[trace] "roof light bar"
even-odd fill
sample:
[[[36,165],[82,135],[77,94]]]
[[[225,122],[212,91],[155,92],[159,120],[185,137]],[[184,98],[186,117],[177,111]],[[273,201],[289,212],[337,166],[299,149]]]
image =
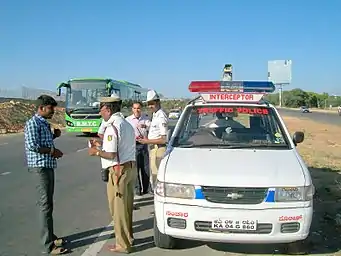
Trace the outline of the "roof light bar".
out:
[[[250,93],[271,93],[275,91],[275,86],[272,82],[268,81],[192,81],[189,86],[189,91],[192,92],[229,92]]]

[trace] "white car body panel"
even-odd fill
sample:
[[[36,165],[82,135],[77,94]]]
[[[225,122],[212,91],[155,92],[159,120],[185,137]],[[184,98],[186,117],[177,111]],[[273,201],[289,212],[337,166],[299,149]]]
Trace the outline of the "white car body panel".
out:
[[[299,187],[312,185],[311,177],[308,169],[303,160],[297,151],[293,141],[289,139],[290,149],[283,150],[273,149],[255,149],[197,148],[173,148],[169,146],[159,168],[157,178],[159,182],[190,185],[195,185],[196,195],[194,199],[169,198],[154,194],[155,214],[157,227],[161,233],[172,237],[185,239],[218,242],[245,243],[288,243],[303,240],[309,235],[313,212],[313,200],[292,202],[276,202],[275,198],[276,188],[283,187]],[[210,202],[204,195],[203,186],[245,188],[266,188],[267,192],[263,201],[257,204],[239,204]],[[210,223],[218,219],[224,219],[240,221],[255,221],[260,229],[252,232],[213,231]],[[180,219],[186,222],[185,228],[170,227],[167,218]],[[291,137],[283,121],[274,106],[270,105],[275,112],[286,136]],[[289,230],[290,226],[298,228],[295,232],[287,233],[282,230]],[[178,124],[174,129],[173,136],[181,128]],[[272,225],[268,231],[260,230],[267,225]],[[226,106],[242,105],[237,103],[225,103]],[[243,106],[250,106],[259,107],[259,104],[243,104]],[[182,114],[179,121],[184,118]],[[225,105],[219,102],[219,106]],[[195,103],[200,105],[205,103]]]

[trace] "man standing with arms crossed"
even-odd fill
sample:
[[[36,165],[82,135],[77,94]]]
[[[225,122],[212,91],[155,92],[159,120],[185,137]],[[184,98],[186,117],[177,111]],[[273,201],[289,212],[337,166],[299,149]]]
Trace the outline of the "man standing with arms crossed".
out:
[[[163,156],[166,150],[166,140],[168,129],[168,119],[166,114],[161,108],[161,104],[159,96],[155,90],[149,90],[147,93],[147,101],[148,107],[152,110],[153,114],[149,129],[148,138],[141,139],[137,140],[142,144],[150,144],[150,159],[151,181],[152,189],[154,189],[155,181],[156,183],[158,169]]]
[[[25,149],[28,169],[35,181],[37,192],[37,204],[40,210],[40,222],[41,230],[40,237],[44,248],[44,252],[56,255],[66,253],[68,250],[62,247],[66,243],[66,239],[58,238],[54,233],[53,220],[53,199],[55,180],[54,170],[57,166],[57,159],[61,158],[63,154],[60,150],[55,148],[53,140],[61,135],[61,131],[58,129],[54,129],[54,133],[51,132],[51,127],[47,120],[52,118],[54,114],[54,110],[58,103],[51,97],[47,95],[42,95],[36,100],[37,112],[33,117],[27,121],[24,132],[25,140]]]
[[[101,158],[102,168],[108,170],[106,179],[107,183],[107,193],[110,212],[114,222],[114,227],[116,244],[109,247],[110,251],[122,253],[131,253],[133,241],[133,210],[134,190],[137,177],[137,173],[135,161],[136,148],[135,141],[135,133],[133,128],[125,119],[121,111],[122,100],[118,97],[103,97],[100,101],[100,113],[105,123],[105,130],[103,136],[103,141],[102,145],[99,141],[91,140],[91,147],[88,152],[90,156],[96,156]],[[97,148],[102,146],[102,150]]]
[[[135,195],[141,196],[148,193],[150,180],[149,157],[148,146],[140,143],[136,141],[136,160],[138,175],[136,184],[136,188]],[[132,125],[135,130],[135,134],[136,140],[143,138],[147,138],[147,130],[150,125],[150,121],[146,115],[141,113],[142,103],[138,102],[134,102],[132,108],[133,114],[127,117],[126,120]]]

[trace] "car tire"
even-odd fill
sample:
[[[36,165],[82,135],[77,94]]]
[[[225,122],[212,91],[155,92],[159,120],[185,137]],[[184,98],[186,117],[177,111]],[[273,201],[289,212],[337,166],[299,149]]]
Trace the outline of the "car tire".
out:
[[[296,241],[285,245],[285,254],[290,255],[308,255],[308,247],[306,241],[307,240],[299,240],[301,241]]]
[[[167,235],[160,232],[157,226],[156,218],[154,215],[154,222],[153,226],[154,236],[154,243],[156,247],[164,249],[174,249],[176,245],[175,240],[176,242],[175,238],[172,237]]]

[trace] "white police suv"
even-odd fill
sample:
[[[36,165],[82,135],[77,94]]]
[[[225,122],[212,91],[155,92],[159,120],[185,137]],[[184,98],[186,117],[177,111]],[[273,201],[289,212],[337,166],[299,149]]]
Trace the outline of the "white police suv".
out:
[[[154,200],[155,208],[154,241],[157,247],[170,249],[176,247],[177,239],[183,239],[232,243],[284,243],[290,245],[285,247],[302,251],[300,246],[309,234],[313,213],[313,200],[314,188],[309,171],[296,149],[296,145],[304,140],[304,133],[297,131],[291,136],[275,107],[263,100],[263,96],[274,91],[275,87],[272,82],[224,81],[195,81],[190,84],[189,90],[200,94],[186,106],[171,136],[167,150],[159,168]]]

